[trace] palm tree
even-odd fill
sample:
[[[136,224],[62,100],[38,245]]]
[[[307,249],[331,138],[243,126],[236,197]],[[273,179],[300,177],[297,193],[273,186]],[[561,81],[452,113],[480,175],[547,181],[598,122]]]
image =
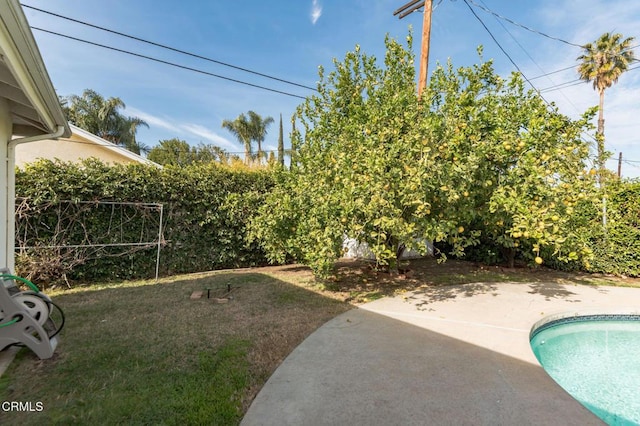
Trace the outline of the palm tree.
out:
[[[127,117],[120,113],[121,109],[125,108],[124,102],[119,98],[115,97],[105,98],[93,90],[85,89],[81,96],[72,95],[61,101],[68,116],[69,121],[79,127],[113,143],[123,146],[129,150],[138,154],[147,151],[149,147],[135,140],[138,127],[149,127],[145,121],[137,117]]]
[[[239,142],[240,142],[244,145],[245,153],[245,163],[248,164],[252,154],[252,144],[254,132],[251,125],[244,114],[240,114],[235,120],[223,120],[222,127],[228,130],[235,135]]]
[[[578,68],[580,79],[593,83],[593,88],[599,92],[599,112],[597,132],[596,137],[598,154],[597,159],[597,164],[600,174],[604,168],[604,96],[605,90],[617,82],[620,75],[628,69],[629,63],[635,59],[631,44],[635,38],[630,37],[623,40],[621,34],[605,33],[593,43],[585,44],[583,54],[576,59],[582,61]]]
[[[140,153],[148,154],[150,148],[146,145],[136,140],[137,128],[141,126],[148,128],[149,126],[145,121],[137,117],[128,117],[120,116],[118,120],[119,122],[119,139],[116,143],[123,146],[129,150],[137,154],[142,154]]]
[[[257,158],[259,163],[261,163],[263,155],[262,148],[262,142],[264,142],[267,133],[267,129],[275,120],[271,117],[267,117],[263,119],[261,116],[253,111],[249,111],[248,114],[250,118],[250,123],[252,135],[252,139],[256,141],[258,147]]]

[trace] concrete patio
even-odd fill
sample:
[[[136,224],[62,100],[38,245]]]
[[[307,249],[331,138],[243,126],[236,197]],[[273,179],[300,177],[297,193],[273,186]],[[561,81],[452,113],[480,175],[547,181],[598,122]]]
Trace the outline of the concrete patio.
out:
[[[244,426],[257,425],[347,424],[370,425],[466,425],[589,425],[603,423],[559,387],[539,365],[529,346],[529,332],[533,324],[551,314],[589,310],[610,310],[636,311],[640,289],[542,283],[516,283],[481,284],[428,288],[391,298],[384,298],[345,313],[321,327],[294,350],[275,372],[257,396],[242,422]]]

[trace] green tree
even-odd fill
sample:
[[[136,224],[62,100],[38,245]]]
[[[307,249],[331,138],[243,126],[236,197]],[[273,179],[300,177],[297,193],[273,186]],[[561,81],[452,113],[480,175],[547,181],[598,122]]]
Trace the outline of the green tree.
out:
[[[584,53],[577,58],[581,62],[578,68],[578,72],[582,80],[593,83],[593,88],[599,92],[599,111],[597,133],[596,137],[597,143],[597,162],[599,173],[603,171],[606,158],[604,143],[604,99],[605,91],[618,81],[621,74],[627,70],[630,63],[635,59],[631,44],[634,40],[633,36],[624,39],[621,34],[605,33],[594,42],[584,45]]]
[[[271,117],[267,117],[263,118],[258,114],[253,111],[249,111],[248,114],[250,119],[250,123],[252,138],[257,144],[257,157],[258,163],[261,163],[263,157],[262,144],[264,141],[269,127],[275,120]]]
[[[142,154],[140,153],[148,154],[151,148],[136,139],[138,127],[149,127],[147,123],[138,117],[122,117],[120,121],[120,137],[119,144],[131,151],[137,154]]]
[[[292,257],[311,266],[316,274],[326,275],[341,252],[345,236],[367,243],[380,264],[396,270],[398,257],[408,248],[426,252],[425,240],[447,242],[453,255],[463,255],[465,248],[487,237],[508,250],[526,252],[529,259],[541,262],[540,248],[552,246],[557,257],[572,258],[582,255],[583,242],[573,230],[562,229],[563,222],[581,193],[589,194],[593,181],[584,169],[589,147],[579,138],[590,117],[574,122],[550,108],[535,93],[525,92],[522,80],[517,74],[507,81],[495,75],[491,63],[455,70],[452,65],[438,67],[421,100],[415,94],[415,70],[409,35],[407,48],[387,37],[384,68],[378,66],[375,58],[362,53],[357,46],[327,77],[321,67],[318,92],[298,108],[297,117],[303,128],[292,132],[296,167],[278,173],[276,186],[252,224],[252,236],[260,241],[272,262]]]
[[[483,251],[497,250],[496,254],[512,266],[517,255],[529,261],[539,263],[543,261],[542,247],[562,261],[589,257],[585,235],[570,219],[579,203],[595,201],[594,172],[587,169],[589,146],[581,137],[595,111],[589,110],[579,121],[570,120],[532,91],[525,91],[523,79],[514,73],[508,81],[495,75],[490,61],[475,66],[454,70],[452,65],[436,67],[426,94],[431,101],[430,109],[438,117],[431,127],[434,154],[442,166],[434,171],[436,180],[446,182],[435,196],[434,203],[452,203],[465,212],[459,219],[465,231],[476,232]],[[444,241],[450,242],[458,238],[455,234]]]
[[[93,90],[85,89],[81,96],[71,95],[64,99],[63,107],[68,116],[69,121],[77,126],[111,142],[124,147],[138,154],[148,148],[136,140],[136,135],[139,127],[149,127],[145,121],[137,117],[128,117],[121,114],[120,110],[125,108],[124,102],[118,97],[105,98]]]
[[[387,38],[386,69],[377,68],[375,58],[363,54],[358,47],[346,55],[344,62],[335,61],[336,70],[325,77],[324,70],[320,70],[319,94],[307,99],[298,109],[297,118],[303,125],[302,131],[294,128],[292,135],[293,158],[291,172],[281,172],[278,185],[268,199],[255,223],[254,233],[274,261],[282,261],[290,256],[308,264],[320,275],[328,274],[334,261],[342,252],[342,242],[345,235],[368,243],[380,264],[396,269],[398,256],[407,247],[425,251],[427,247],[415,240],[415,236],[445,237],[450,224],[430,212],[432,185],[427,182],[428,171],[437,167],[432,157],[425,154],[421,133],[426,130],[429,115],[420,111],[415,93],[413,56],[394,40]]]
[[[205,144],[201,143],[195,148],[196,152],[196,158],[197,162],[202,162],[204,163],[213,161],[217,161],[224,164],[228,163],[229,159],[229,153],[224,149],[218,146],[211,144]]]
[[[215,161],[226,163],[228,158],[226,151],[219,147],[212,145],[199,144],[197,147],[193,147],[183,140],[175,138],[167,140],[163,140],[149,151],[148,159],[162,165],[173,165],[184,166],[199,163],[207,163]]]
[[[277,158],[277,162],[282,166],[284,166],[284,140],[283,129],[282,114],[280,114],[279,129],[278,143],[277,152],[278,153]]]
[[[237,138],[239,142],[243,144],[245,152],[245,164],[249,164],[250,160],[252,157],[252,145],[253,137],[255,133],[251,123],[244,114],[240,114],[235,120],[223,120],[222,127],[230,131]]]

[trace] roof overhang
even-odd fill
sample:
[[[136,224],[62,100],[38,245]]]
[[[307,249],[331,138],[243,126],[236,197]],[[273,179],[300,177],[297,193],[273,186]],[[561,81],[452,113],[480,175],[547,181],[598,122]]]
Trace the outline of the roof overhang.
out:
[[[114,153],[117,155],[135,162],[148,165],[152,165],[161,168],[162,166],[135,153],[128,150],[122,146],[117,145],[81,128],[72,124],[69,124],[72,134],[77,136],[85,140],[90,143],[94,144]]]
[[[56,133],[60,128],[64,128],[62,136],[68,137],[71,133],[58,99],[25,16],[20,5],[17,0],[1,0],[0,5],[0,98],[4,98],[7,102],[11,116],[14,138],[29,137]]]

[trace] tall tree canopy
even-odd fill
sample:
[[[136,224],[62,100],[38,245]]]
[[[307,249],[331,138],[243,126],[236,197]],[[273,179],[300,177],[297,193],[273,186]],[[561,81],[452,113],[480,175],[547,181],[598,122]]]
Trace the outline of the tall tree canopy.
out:
[[[599,113],[597,133],[597,158],[598,168],[601,173],[604,168],[605,158],[604,135],[604,99],[605,91],[618,81],[621,74],[627,70],[629,65],[635,58],[632,48],[633,37],[624,38],[621,34],[605,33],[592,43],[587,43],[584,47],[584,52],[576,59],[581,61],[578,70],[581,79],[593,83],[593,87],[599,94]]]
[[[424,240],[448,242],[454,255],[463,255],[465,248],[487,237],[504,249],[509,258],[517,251],[532,262],[541,263],[540,249],[549,246],[557,258],[577,258],[586,254],[580,233],[563,226],[576,203],[593,189],[592,175],[584,170],[589,147],[579,136],[588,125],[589,114],[576,122],[568,119],[532,92],[525,91],[522,78],[515,73],[508,81],[494,74],[491,62],[455,70],[452,65],[438,67],[421,99],[416,96],[414,60],[409,35],[407,47],[387,37],[384,67],[378,66],[376,59],[361,52],[358,46],[344,58],[327,77],[321,67],[318,92],[298,108],[297,118],[304,128],[292,132],[296,166],[280,174],[279,183],[267,199],[252,227],[253,237],[259,240],[272,260],[281,262],[290,256],[311,266],[316,273],[325,276],[341,253],[345,236],[368,244],[380,264],[396,269],[398,258],[407,247],[425,252]]]
[[[214,161],[218,161],[226,163],[229,157],[227,152],[218,146],[201,144],[194,146],[189,145],[186,141],[175,138],[167,140],[161,140],[158,145],[149,150],[148,159],[162,165],[178,165],[183,166],[198,163],[206,163]]]
[[[243,144],[245,152],[245,163],[248,165],[252,157],[252,147],[253,135],[254,133],[250,122],[244,114],[240,114],[235,120],[223,120],[222,127],[230,131],[237,138],[239,142]]]
[[[253,152],[253,142],[256,142],[258,150],[255,157],[260,163],[263,157],[262,144],[264,142],[268,128],[275,120],[271,117],[264,118],[253,111],[248,111],[247,116],[243,113],[233,120],[223,120],[222,127],[230,131],[237,138],[239,142],[243,144],[245,151],[245,163],[249,164],[254,158]]]
[[[145,121],[137,117],[130,117],[123,115],[120,111],[125,108],[124,102],[118,97],[105,98],[93,90],[85,89],[81,96],[73,95],[64,98],[63,107],[71,123],[100,137],[113,143],[123,146],[129,150],[138,154],[148,151],[148,147],[136,140],[136,135],[139,127],[149,127]]]
[[[277,150],[277,162],[282,166],[284,166],[284,157],[285,153],[284,146],[284,138],[283,129],[282,114],[280,114],[279,127],[279,132]]]
[[[248,114],[250,118],[250,122],[252,131],[252,138],[257,144],[257,159],[258,163],[261,163],[263,157],[262,144],[267,136],[268,128],[275,120],[270,116],[263,118],[258,114],[253,111],[249,111]]]

